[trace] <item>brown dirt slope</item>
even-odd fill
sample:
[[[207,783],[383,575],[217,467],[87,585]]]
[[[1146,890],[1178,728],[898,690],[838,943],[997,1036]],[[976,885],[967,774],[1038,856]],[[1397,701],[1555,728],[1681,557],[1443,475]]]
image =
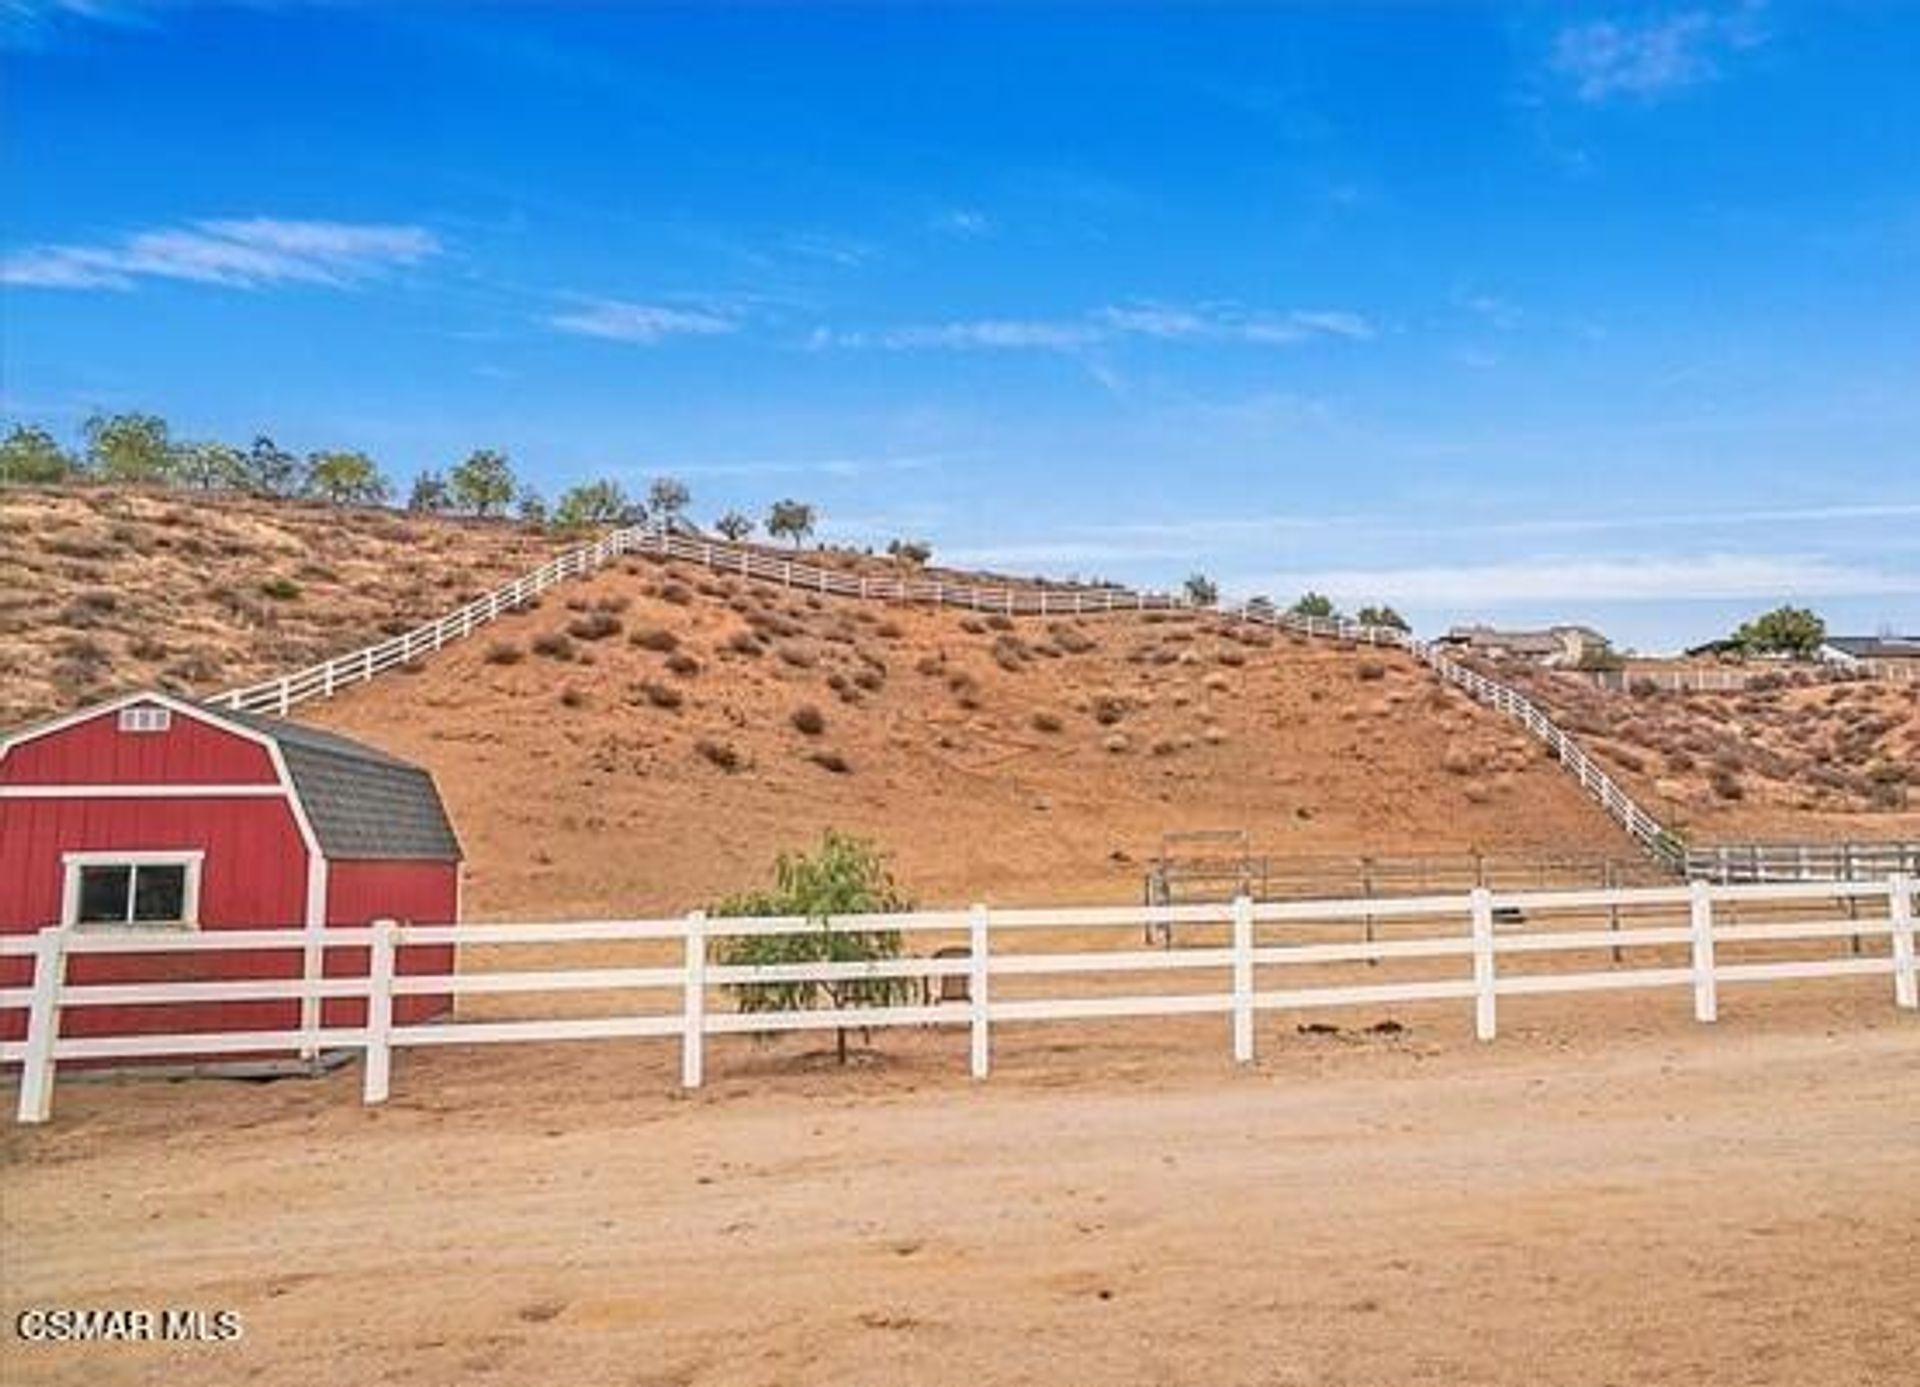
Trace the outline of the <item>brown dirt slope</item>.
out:
[[[803,845],[828,825],[877,837],[896,852],[902,880],[927,903],[1138,899],[1144,862],[1167,829],[1246,828],[1268,853],[1632,852],[1625,839],[1518,728],[1437,682],[1409,659],[1235,628],[1213,617],[1125,616],[1066,621],[988,617],[794,593],[684,566],[632,560],[438,655],[418,676],[380,680],[301,714],[416,759],[437,773],[470,854],[468,909],[478,915],[687,910],[758,879],[777,850]]]
[[[198,696],[279,674],[411,628],[545,561],[563,542],[525,527],[238,497],[102,488],[0,491],[0,729],[17,726],[126,688],[158,686]]]
[[[1606,691],[1580,678],[1502,665],[1490,672],[1522,689],[1578,739],[1651,813],[1697,840],[1920,839],[1920,686],[1885,682],[1799,683],[1787,680],[1738,692]]]

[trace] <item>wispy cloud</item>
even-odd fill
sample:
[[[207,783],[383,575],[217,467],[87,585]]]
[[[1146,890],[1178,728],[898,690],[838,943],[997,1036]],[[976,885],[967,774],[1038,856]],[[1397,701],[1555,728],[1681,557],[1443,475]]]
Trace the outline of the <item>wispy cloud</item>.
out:
[[[842,478],[918,472],[934,469],[956,456],[952,454],[849,456],[800,459],[763,459],[683,465],[675,468],[676,474],[691,478],[766,477],[789,475],[810,475]]]
[[[1199,342],[1235,342],[1259,345],[1288,345],[1319,338],[1366,340],[1376,335],[1372,322],[1357,312],[1329,309],[1270,312],[1248,310],[1233,304],[1176,305],[1147,302],[1105,307],[1075,319],[977,319],[869,330],[839,331],[818,327],[808,340],[812,347],[875,347],[897,350],[936,349],[985,349],[1070,351],[1127,338]]]
[[[129,290],[145,279],[179,280],[248,290],[295,282],[341,287],[386,269],[417,264],[441,251],[434,234],[420,226],[254,218],[242,220],[208,220],[138,232],[116,243],[88,245],[61,244],[27,248],[0,259],[0,283],[39,288]]]
[[[689,308],[612,299],[592,299],[569,311],[550,316],[546,322],[557,331],[584,336],[651,346],[673,336],[712,336],[729,334],[739,330],[738,318],[705,308]]]
[[[1696,600],[1801,600],[1847,596],[1920,594],[1920,574],[1838,562],[1822,556],[1711,553],[1620,557],[1545,556],[1492,563],[1375,568],[1310,569],[1243,576],[1230,581],[1233,590],[1284,593],[1313,589],[1346,601],[1377,599],[1430,606],[1495,608],[1549,602],[1670,602]]]
[[[976,209],[965,207],[956,207],[943,210],[930,219],[929,225],[932,230],[945,234],[968,239],[990,236],[996,229],[994,221],[984,213]]]
[[[1636,22],[1601,20],[1564,27],[1554,39],[1552,69],[1572,84],[1580,100],[1597,103],[1619,95],[1649,99],[1717,78],[1727,54],[1759,46],[1768,36],[1759,19],[1761,5],[1749,2],[1730,10],[1693,9]]]

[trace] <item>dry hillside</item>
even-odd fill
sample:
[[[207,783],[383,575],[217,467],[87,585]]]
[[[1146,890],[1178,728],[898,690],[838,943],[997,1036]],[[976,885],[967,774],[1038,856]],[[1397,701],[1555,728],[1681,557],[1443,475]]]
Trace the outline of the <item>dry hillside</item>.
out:
[[[1779,683],[1734,692],[1606,691],[1576,677],[1503,665],[1488,671],[1522,689],[1583,743],[1654,815],[1704,841],[1761,838],[1920,838],[1920,686],[1875,681]]]
[[[505,523],[484,523],[238,497],[104,488],[0,491],[0,729],[38,719],[123,688],[156,686],[198,695],[275,675],[410,628],[540,563],[561,546],[545,533]]]
[[[470,853],[469,906],[478,915],[687,909],[756,880],[777,850],[803,844],[827,825],[874,835],[895,851],[903,880],[927,902],[1137,899],[1144,861],[1167,829],[1245,827],[1272,853],[1630,851],[1624,838],[1525,735],[1402,657],[1342,649],[1190,616],[1020,620],[806,595],[682,566],[635,560],[547,595],[545,603],[431,659],[419,674],[379,680],[301,714],[420,760],[438,774]]]

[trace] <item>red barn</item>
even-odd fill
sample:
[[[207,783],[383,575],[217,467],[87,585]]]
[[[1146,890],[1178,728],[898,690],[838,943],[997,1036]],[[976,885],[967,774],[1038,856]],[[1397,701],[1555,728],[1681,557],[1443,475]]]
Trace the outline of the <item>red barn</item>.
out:
[[[0,738],[0,934],[34,933],[52,924],[103,932],[285,928],[287,949],[70,956],[68,977],[75,983],[188,981],[317,975],[323,958],[313,931],[389,918],[420,924],[454,924],[459,916],[459,846],[432,779],[424,770],[337,734],[266,717],[210,708],[159,693],[140,692]],[[75,1008],[63,1011],[62,1035],[186,1034],[214,1030],[277,1031],[361,1024],[364,1001],[330,998],[320,1012],[296,999]],[[399,972],[451,974],[453,946],[407,946],[400,951]],[[451,1010],[449,996],[397,997],[396,1021],[416,1022]],[[332,949],[323,954],[327,976],[365,972],[368,951]],[[0,987],[25,986],[32,960],[1,958]],[[0,1010],[0,1040],[23,1038],[25,1011]]]

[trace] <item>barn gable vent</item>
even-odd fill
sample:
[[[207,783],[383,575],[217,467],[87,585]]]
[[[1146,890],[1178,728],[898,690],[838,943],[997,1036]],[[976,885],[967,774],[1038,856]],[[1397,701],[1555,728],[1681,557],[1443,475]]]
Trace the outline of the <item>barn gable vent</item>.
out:
[[[164,733],[171,728],[171,709],[149,705],[137,705],[122,709],[118,716],[118,730],[123,733]]]

